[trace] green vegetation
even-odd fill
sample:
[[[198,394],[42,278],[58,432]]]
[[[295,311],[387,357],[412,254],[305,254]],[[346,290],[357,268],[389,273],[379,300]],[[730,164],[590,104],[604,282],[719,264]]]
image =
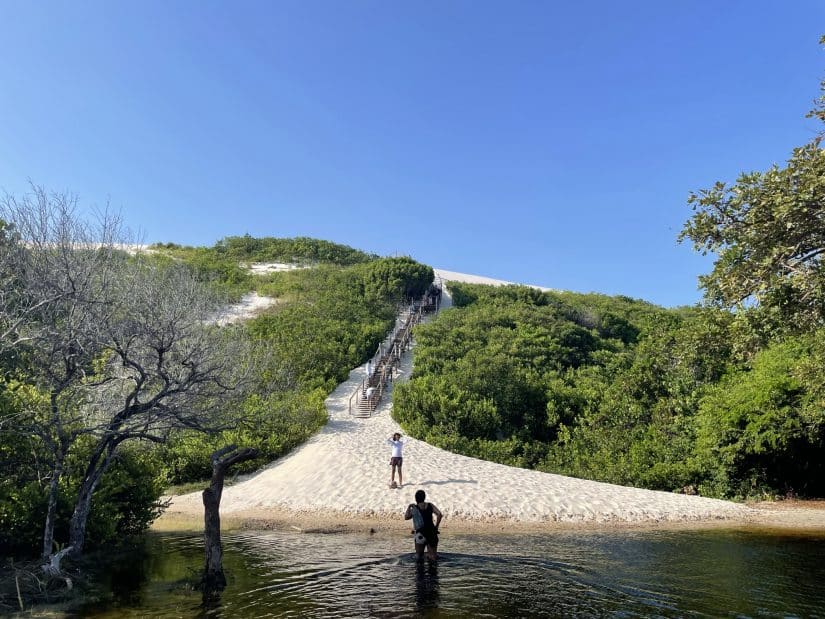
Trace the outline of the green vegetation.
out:
[[[782,338],[749,360],[737,355],[734,346],[736,316],[723,310],[688,308],[669,310],[621,297],[542,292],[523,287],[494,287],[453,283],[450,287],[458,306],[416,330],[415,368],[412,380],[396,388],[393,415],[413,436],[455,452],[512,465],[645,488],[693,492],[728,497],[792,492],[816,496],[825,490],[823,383],[821,334]]]
[[[696,451],[699,464],[708,474],[705,481],[710,493],[748,495],[759,489],[785,490],[789,488],[802,495],[821,496],[825,490],[824,474],[825,400],[823,390],[823,332],[808,336],[787,338],[760,351],[747,367],[733,370],[708,392],[701,402],[696,421],[697,447]]]
[[[279,262],[309,265],[320,263],[327,263],[348,266],[364,263],[377,259],[377,255],[365,253],[347,246],[323,240],[304,237],[288,238],[276,238],[270,237],[254,238],[247,234],[241,237],[227,237],[215,244],[215,251],[223,256],[246,262]]]
[[[160,511],[159,495],[171,484],[190,485],[211,475],[210,454],[229,444],[258,449],[258,458],[233,469],[233,473],[252,471],[302,443],[326,421],[324,399],[352,368],[366,361],[394,323],[398,305],[410,296],[420,296],[433,279],[433,270],[408,258],[380,259],[340,245],[309,239],[226,239],[211,249],[156,245],[152,253],[134,258],[116,250],[88,251],[84,245],[91,232],[66,209],[52,208],[67,224],[41,229],[42,234],[66,230],[74,235],[42,244],[57,251],[29,251],[17,244],[32,209],[28,202],[9,199],[10,212],[22,223],[0,226],[0,276],[7,285],[0,313],[0,364],[0,554],[17,557],[46,556],[80,539],[78,546],[94,550],[145,530]],[[242,325],[217,329],[206,317],[215,317],[216,302],[255,289],[279,298],[276,307]],[[311,268],[256,276],[240,265],[238,259],[276,259],[316,265]],[[84,283],[82,294],[62,293],[61,284],[75,280]],[[46,280],[17,277],[27,264],[26,273],[46,273]],[[35,187],[35,197],[45,205],[56,199]],[[76,532],[78,505],[88,510]],[[154,421],[140,416],[155,411]]]
[[[43,528],[48,507],[49,453],[38,440],[0,433],[0,547],[4,556],[29,557],[39,553],[43,538]],[[155,454],[144,445],[123,448],[117,460],[102,478],[96,492],[86,532],[88,547],[97,547],[121,541],[131,535],[144,532],[160,512],[158,499],[164,488],[162,467]],[[55,534],[55,540],[68,540],[70,520],[91,448],[90,441],[84,440],[75,445],[66,463],[58,494]]]
[[[212,280],[213,284],[233,298],[238,298],[242,293],[255,288],[265,281],[251,273],[244,264],[259,262],[276,262],[306,266],[328,265],[349,266],[368,263],[377,260],[378,256],[362,252],[351,247],[322,240],[303,237],[291,238],[255,238],[247,234],[241,237],[227,237],[219,241],[212,247],[192,247],[169,243],[151,245],[150,249],[161,256],[184,261],[198,271],[202,276]]]
[[[250,337],[267,351],[258,389],[245,401],[236,427],[216,435],[190,432],[177,434],[164,448],[163,460],[170,483],[178,484],[207,477],[211,472],[209,454],[220,445],[236,444],[259,449],[259,457],[237,467],[240,472],[255,470],[262,464],[276,459],[304,441],[326,421],[324,399],[338,384],[346,379],[351,368],[360,365],[369,358],[394,324],[398,303],[410,296],[419,297],[433,279],[432,269],[405,257],[380,259],[352,266],[321,265],[315,268],[274,273],[258,277],[259,288],[282,301],[273,310],[247,322],[245,328]]]
[[[237,472],[248,472],[283,455],[304,441],[326,421],[325,398],[348,374],[349,370],[368,359],[394,323],[398,303],[410,296],[419,297],[433,279],[432,269],[405,257],[377,259],[364,263],[353,260],[353,256],[367,256],[343,246],[299,238],[310,250],[309,255],[295,254],[295,245],[277,239],[263,239],[267,241],[282,241],[290,250],[290,257],[298,262],[317,256],[316,246],[339,248],[344,261],[355,265],[324,264],[311,268],[250,277],[248,285],[279,300],[274,309],[247,322],[244,327],[249,337],[267,351],[262,367],[259,387],[244,403],[236,424],[230,429],[215,435],[193,432],[177,433],[163,448],[162,459],[166,478],[170,483],[179,484],[207,478],[211,473],[209,455],[221,445],[236,444],[258,449],[259,457],[236,468]],[[204,264],[214,265],[224,260],[217,249],[177,252],[177,257],[212,275],[219,271],[210,267],[203,269]],[[226,280],[217,279],[219,287]]]
[[[520,287],[451,286],[456,307],[418,330],[414,377],[396,391],[394,414],[411,434],[450,450],[500,462],[622,484],[727,497],[791,494],[818,496],[825,494],[825,233],[825,158],[820,135],[794,151],[786,166],[741,175],[732,187],[720,182],[689,197],[694,211],[678,240],[691,240],[697,250],[717,256],[712,271],[699,279],[707,295],[704,308],[668,310],[620,297],[544,293]],[[824,96],[810,115],[825,120]]]

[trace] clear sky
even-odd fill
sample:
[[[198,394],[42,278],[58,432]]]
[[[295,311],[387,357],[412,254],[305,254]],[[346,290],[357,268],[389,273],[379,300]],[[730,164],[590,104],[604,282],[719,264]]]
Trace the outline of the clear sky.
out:
[[[688,192],[787,160],[792,148],[809,140],[819,127],[806,118],[825,72],[819,38],[825,31],[825,3],[820,0],[566,1],[343,1],[59,1],[0,0],[0,191],[21,195],[30,180],[51,190],[75,192],[84,206],[112,205],[146,240],[208,246],[227,235],[314,236],[384,255],[406,255],[444,269],[576,291],[628,295],[671,306],[699,301],[696,278],[712,264],[675,240],[689,214]]]

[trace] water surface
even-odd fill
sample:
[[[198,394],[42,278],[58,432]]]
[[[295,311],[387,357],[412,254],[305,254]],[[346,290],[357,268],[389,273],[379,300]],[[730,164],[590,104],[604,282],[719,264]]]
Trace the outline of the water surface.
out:
[[[775,535],[744,531],[687,531],[555,532],[538,535],[442,535],[441,560],[436,564],[416,563],[407,535],[309,534],[286,532],[236,532],[224,535],[225,567],[230,584],[218,598],[206,601],[188,585],[203,563],[202,536],[189,534],[150,534],[142,550],[108,571],[103,589],[112,593],[105,601],[77,609],[73,616],[104,617],[652,617],[825,617],[825,536]]]

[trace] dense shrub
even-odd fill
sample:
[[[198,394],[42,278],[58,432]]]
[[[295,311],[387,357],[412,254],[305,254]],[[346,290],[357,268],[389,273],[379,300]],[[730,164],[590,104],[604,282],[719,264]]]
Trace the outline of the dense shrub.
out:
[[[160,512],[160,499],[165,483],[162,468],[152,449],[144,445],[125,447],[102,479],[97,490],[87,525],[87,541],[89,550],[122,541],[128,536],[144,532]],[[47,491],[50,478],[44,450],[34,441],[21,441],[8,434],[0,434],[0,452],[26,444],[25,457],[14,457],[3,461],[3,478],[0,484],[0,555],[35,556],[40,553],[46,512]],[[57,516],[56,539],[66,539],[71,511],[90,445],[88,441],[80,441],[70,455],[60,487]]]
[[[216,243],[214,250],[220,255],[234,261],[259,262],[272,261],[290,263],[330,263],[345,266],[367,262],[376,259],[375,255],[365,253],[347,246],[327,241],[305,237],[289,238],[278,238],[268,237],[256,238],[248,235],[227,237]]]
[[[412,435],[466,455],[598,480],[664,490],[698,490],[713,496],[743,496],[773,493],[823,494],[824,416],[823,410],[825,337],[809,337],[772,345],[759,352],[737,346],[747,314],[736,315],[720,310],[689,308],[668,310],[623,297],[550,293],[512,286],[498,288],[466,284],[450,284],[456,307],[417,329],[413,380],[396,388],[394,416]]]
[[[265,396],[252,396],[245,402],[241,417],[243,421],[238,427],[212,436],[196,432],[183,432],[176,434],[162,450],[162,459],[170,483],[179,484],[208,479],[212,472],[209,455],[224,445],[234,444],[257,449],[259,453],[257,458],[243,463],[233,468],[233,473],[250,472],[284,455],[307,439],[321,427],[326,420],[324,401],[327,394],[322,388],[308,392],[302,391],[276,393]]]
[[[811,360],[814,337],[790,338],[760,351],[755,357],[750,367],[733,369],[702,399],[698,416],[698,456],[710,474],[704,485],[712,493],[729,492],[741,496],[776,493],[821,496],[825,493],[825,411],[822,406],[821,384],[806,384],[806,364]]]

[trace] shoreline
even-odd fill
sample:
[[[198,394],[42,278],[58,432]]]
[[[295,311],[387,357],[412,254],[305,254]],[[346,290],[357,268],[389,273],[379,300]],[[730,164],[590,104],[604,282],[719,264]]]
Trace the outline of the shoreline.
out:
[[[657,521],[647,520],[526,521],[502,518],[472,519],[457,517],[445,518],[441,526],[442,532],[468,535],[553,533],[571,531],[628,531],[729,529],[794,534],[815,534],[825,536],[825,500],[800,500],[764,501],[742,505],[749,508],[748,516],[741,517],[719,517]],[[411,526],[400,513],[395,517],[385,516],[366,516],[331,510],[294,510],[279,508],[266,508],[237,511],[222,516],[222,531],[249,530],[280,530],[302,533],[328,534],[341,533],[385,534],[408,533]],[[201,531],[203,527],[203,514],[169,509],[157,519],[150,530],[161,532]]]

